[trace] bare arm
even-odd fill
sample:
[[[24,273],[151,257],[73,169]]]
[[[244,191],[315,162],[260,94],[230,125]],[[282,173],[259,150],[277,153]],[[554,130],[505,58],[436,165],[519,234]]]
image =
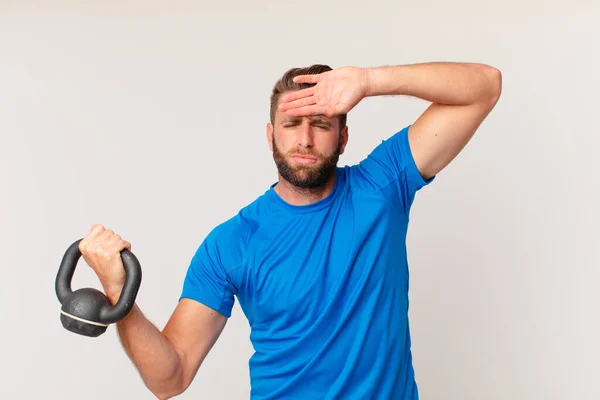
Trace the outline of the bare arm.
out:
[[[192,381],[204,359],[219,337],[226,323],[226,317],[198,302],[187,299],[182,298],[162,332],[144,316],[136,303],[126,317],[117,323],[117,329],[120,340],[127,354],[138,370],[146,386],[158,399],[168,399],[185,391]],[[131,245],[111,230],[107,230],[101,225],[94,225],[89,233],[80,243],[79,247],[85,260],[99,277],[105,292],[112,304],[116,304],[125,281],[125,273],[120,255],[124,248],[130,249]]]
[[[366,68],[348,66],[318,74],[302,75],[294,78],[294,82],[299,83],[317,84],[307,88],[284,93],[280,98],[279,109],[290,116],[324,115],[330,118],[334,116],[347,113],[360,101],[365,97],[387,95],[404,95],[417,97],[432,102],[428,109],[411,125],[408,133],[412,151],[417,167],[423,178],[428,179],[435,175],[451,162],[466,145],[482,122],[494,107],[501,95],[502,79],[500,71],[488,65],[472,63],[431,62],[426,63]]]
[[[127,317],[116,324],[120,340],[127,354],[134,364],[148,389],[159,399],[168,399],[185,391],[193,380],[201,364],[219,337],[226,323],[225,317],[200,303],[187,299],[182,299],[162,332],[153,325],[143,314],[136,304]]]
[[[409,128],[409,138],[415,162],[424,179],[430,179],[448,165],[466,145],[480,125],[494,107],[501,94],[502,80],[500,71],[488,65],[471,63],[434,62],[430,63],[381,67],[368,69],[366,96],[387,95],[405,95],[414,96],[432,102],[428,109]]]

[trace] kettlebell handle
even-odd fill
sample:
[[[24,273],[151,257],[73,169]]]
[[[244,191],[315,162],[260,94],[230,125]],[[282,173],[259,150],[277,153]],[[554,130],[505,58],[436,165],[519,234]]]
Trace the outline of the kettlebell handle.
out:
[[[131,251],[124,249],[121,253],[122,260],[126,275],[124,286],[117,302],[114,306],[108,307],[103,307],[100,312],[100,323],[107,324],[112,324],[122,319],[130,312],[134,305],[135,301],[141,282],[142,275],[140,263],[136,257]],[[73,293],[71,283],[77,263],[82,255],[79,249],[79,244],[83,238],[77,240],[68,248],[63,257],[57,275],[55,283],[55,288],[56,294],[61,304],[64,303],[64,300]]]

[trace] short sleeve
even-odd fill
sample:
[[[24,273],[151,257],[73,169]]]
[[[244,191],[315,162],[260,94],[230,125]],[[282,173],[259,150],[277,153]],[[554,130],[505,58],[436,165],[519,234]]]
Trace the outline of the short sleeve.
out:
[[[191,261],[184,280],[182,292],[180,299],[187,298],[197,301],[229,318],[234,304],[235,287],[231,282],[225,269],[221,262],[217,238],[212,231],[198,248]]]
[[[358,168],[361,174],[374,188],[383,192],[389,200],[407,212],[414,199],[416,192],[433,181],[435,177],[425,180],[420,173],[414,160],[408,136],[409,125],[379,144],[364,160],[359,163]]]

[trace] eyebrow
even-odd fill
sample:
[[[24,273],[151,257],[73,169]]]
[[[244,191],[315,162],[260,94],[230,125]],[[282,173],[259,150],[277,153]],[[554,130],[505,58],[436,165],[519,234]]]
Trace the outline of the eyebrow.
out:
[[[320,117],[314,117],[311,119],[311,123],[317,123],[326,125],[330,127],[334,125],[329,121]],[[282,120],[282,123],[291,123],[298,122],[302,119],[298,117],[287,117]]]

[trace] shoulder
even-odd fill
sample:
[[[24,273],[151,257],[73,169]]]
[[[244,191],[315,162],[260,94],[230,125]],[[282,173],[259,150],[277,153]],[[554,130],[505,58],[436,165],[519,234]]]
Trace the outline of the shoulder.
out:
[[[265,196],[263,195],[252,202],[241,208],[236,214],[214,227],[209,234],[210,238],[222,243],[231,244],[231,241],[240,242],[246,242],[253,232],[258,228],[261,217],[267,210],[265,203]]]
[[[389,137],[383,140],[362,159],[356,164],[351,166],[350,171],[350,176],[356,180],[360,180],[375,188],[385,186],[390,183],[394,182],[410,186],[419,186],[410,190],[416,190],[434,180],[432,179],[425,180],[420,174],[414,159],[413,152],[409,138],[409,132],[410,124],[393,134]]]
[[[234,215],[215,226],[208,234],[201,244],[200,248],[204,248],[206,253],[215,258],[227,269],[234,267],[243,261],[249,243],[253,235],[258,230],[261,214],[265,211],[263,195],[242,208]]]

